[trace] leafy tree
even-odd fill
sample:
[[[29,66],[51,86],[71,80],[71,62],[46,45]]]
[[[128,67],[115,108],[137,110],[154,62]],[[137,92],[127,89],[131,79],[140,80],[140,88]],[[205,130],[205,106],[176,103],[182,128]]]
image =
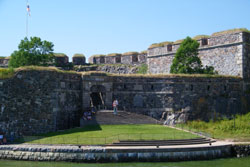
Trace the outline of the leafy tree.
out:
[[[199,43],[195,40],[189,37],[187,37],[181,44],[177,51],[177,52],[173,60],[170,71],[172,73],[176,73],[193,74],[197,73],[202,74],[214,74],[214,68],[211,66],[205,66],[207,67],[203,68],[200,58],[198,57],[198,53]]]
[[[11,55],[11,57],[9,63],[9,67],[18,68],[16,67],[33,65],[42,66],[46,66],[51,63],[52,63],[54,58],[53,53],[53,46],[54,46],[52,42],[44,41],[43,41],[38,37],[31,37],[30,40],[28,38],[24,38],[24,40],[21,40],[21,41],[18,47],[18,50],[13,52]]]

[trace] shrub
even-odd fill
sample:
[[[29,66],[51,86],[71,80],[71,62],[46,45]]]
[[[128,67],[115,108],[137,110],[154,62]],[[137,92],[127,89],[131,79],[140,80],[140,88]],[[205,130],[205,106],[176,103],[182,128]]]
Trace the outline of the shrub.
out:
[[[33,65],[42,66],[46,66],[53,61],[53,47],[54,45],[50,42],[46,41],[42,41],[39,37],[31,37],[30,40],[28,38],[24,38],[24,40],[21,40],[21,41],[18,47],[18,50],[13,52],[11,55],[11,57],[9,63],[9,67],[18,68],[16,67]]]
[[[147,74],[148,70],[148,65],[147,64],[143,64],[138,67],[138,71],[137,74]]]
[[[205,66],[207,67],[203,68],[202,65],[200,58],[198,57],[198,53],[199,43],[195,40],[194,40],[189,37],[187,37],[181,44],[176,53],[175,58],[174,56],[173,62],[171,66],[170,73],[174,73],[176,74],[180,73],[187,74],[215,74],[214,69],[214,68],[210,66]]]

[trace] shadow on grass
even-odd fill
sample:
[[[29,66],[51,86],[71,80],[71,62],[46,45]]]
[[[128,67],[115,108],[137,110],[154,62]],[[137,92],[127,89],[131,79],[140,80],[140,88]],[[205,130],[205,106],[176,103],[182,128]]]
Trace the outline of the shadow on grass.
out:
[[[58,136],[63,135],[72,134],[82,132],[97,131],[101,131],[102,129],[100,125],[98,124],[94,124],[96,125],[86,125],[83,127],[78,127],[70,129],[60,130],[56,132],[45,133],[43,134],[38,134],[34,136],[24,136],[24,137],[19,139],[14,142],[16,143],[22,143],[31,142],[37,140],[39,140],[45,138]]]

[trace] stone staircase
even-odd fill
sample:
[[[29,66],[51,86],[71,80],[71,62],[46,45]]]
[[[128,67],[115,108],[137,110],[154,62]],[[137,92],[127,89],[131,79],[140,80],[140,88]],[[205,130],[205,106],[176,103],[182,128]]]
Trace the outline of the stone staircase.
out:
[[[122,111],[118,111],[118,115],[114,115],[112,110],[100,110],[93,116],[92,120],[85,121],[81,119],[81,126],[88,125],[98,124],[102,125],[127,124],[161,124],[163,123],[149,116],[128,112]]]

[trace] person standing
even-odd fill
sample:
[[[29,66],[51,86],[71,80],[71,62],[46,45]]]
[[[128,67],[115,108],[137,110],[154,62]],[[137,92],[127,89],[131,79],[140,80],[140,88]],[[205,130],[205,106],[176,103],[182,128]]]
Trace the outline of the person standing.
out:
[[[117,113],[118,101],[118,100],[115,99],[113,102],[113,107],[114,115],[118,114]]]

